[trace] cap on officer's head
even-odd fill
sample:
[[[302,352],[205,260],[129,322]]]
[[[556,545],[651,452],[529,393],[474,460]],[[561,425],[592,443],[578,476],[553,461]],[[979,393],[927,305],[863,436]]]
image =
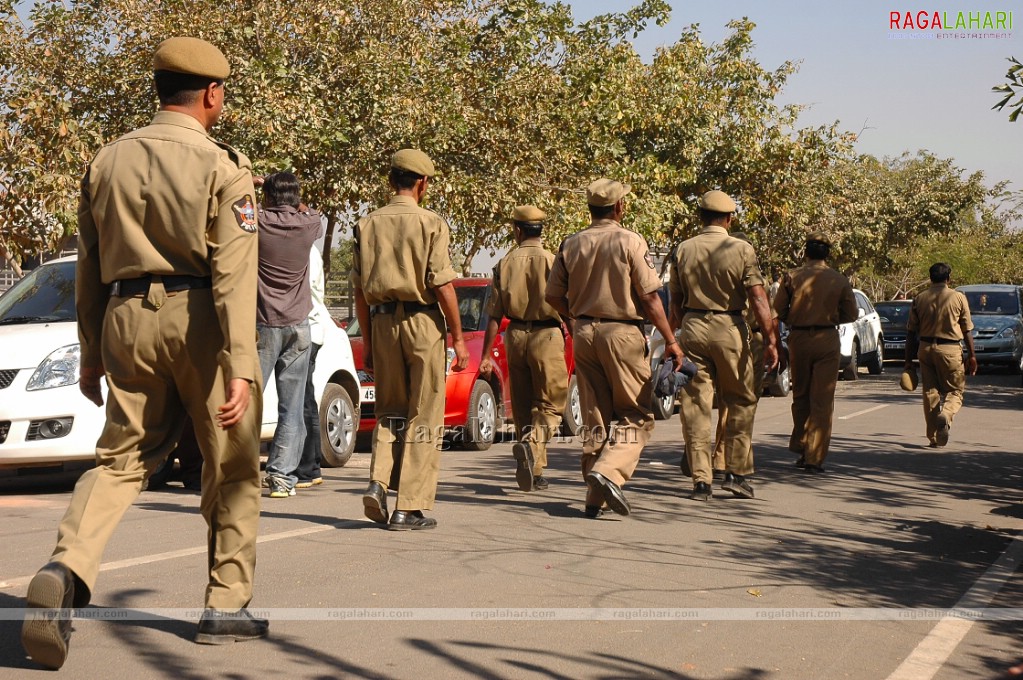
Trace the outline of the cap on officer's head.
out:
[[[829,236],[824,231],[814,231],[807,236],[806,241],[807,243],[814,242],[820,243],[827,246],[831,246],[832,242]]]
[[[599,207],[606,207],[613,206],[625,196],[631,192],[631,186],[617,181],[605,178],[601,178],[591,183],[586,190],[586,196],[588,205]]]
[[[538,208],[532,205],[517,206],[513,209],[511,218],[513,222],[540,225],[546,220],[546,214]]]
[[[707,192],[700,197],[698,201],[698,207],[704,210],[721,213],[735,213],[737,208],[735,201],[723,191],[717,190],[713,190]]]
[[[403,149],[398,151],[392,156],[390,164],[392,168],[409,172],[425,177],[433,177],[437,175],[437,172],[433,162],[424,152],[416,149]]]
[[[191,37],[173,37],[163,41],[158,45],[153,58],[153,70],[200,76],[222,81],[230,75],[230,66],[224,54],[215,46],[204,40]]]

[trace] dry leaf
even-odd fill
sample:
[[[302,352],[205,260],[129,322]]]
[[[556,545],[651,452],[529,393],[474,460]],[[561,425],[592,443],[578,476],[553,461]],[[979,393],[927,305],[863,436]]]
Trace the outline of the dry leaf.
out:
[[[759,589],[751,588],[746,591],[746,592],[751,595],[755,597],[762,597],[762,593]]]

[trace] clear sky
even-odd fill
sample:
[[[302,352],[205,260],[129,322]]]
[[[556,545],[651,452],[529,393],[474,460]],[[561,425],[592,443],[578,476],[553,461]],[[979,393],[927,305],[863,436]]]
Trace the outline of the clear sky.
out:
[[[1007,113],[990,110],[999,99],[990,89],[1003,82],[1010,55],[1023,61],[1023,2],[1002,0],[903,1],[855,0],[848,2],[797,0],[716,0],[712,2],[669,0],[673,10],[670,23],[664,27],[654,26],[634,41],[638,52],[649,59],[658,46],[674,43],[684,26],[698,24],[706,42],[719,42],[727,33],[727,21],[748,16],[757,26],[753,34],[756,58],[764,67],[775,68],[788,59],[802,63],[777,101],[812,105],[802,116],[803,125],[817,125],[840,121],[842,128],[858,133],[864,127],[858,146],[860,151],[882,157],[926,149],[968,171],[983,171],[988,185],[1011,179],[1013,189],[1023,190],[1023,164],[1020,160],[1023,121],[1008,123]],[[889,12],[943,12],[950,18],[961,12],[1012,12],[1012,27],[1011,36],[999,39],[891,39]],[[600,13],[629,9],[639,3],[631,0],[577,0],[569,2],[578,21]]]

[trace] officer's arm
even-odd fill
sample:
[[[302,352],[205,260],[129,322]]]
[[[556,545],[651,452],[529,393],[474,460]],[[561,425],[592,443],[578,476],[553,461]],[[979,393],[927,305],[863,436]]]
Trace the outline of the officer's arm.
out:
[[[452,364],[452,369],[458,371],[465,369],[468,365],[469,355],[464,341],[457,297],[453,285],[449,282],[433,288],[442,312],[447,322],[449,332],[452,337],[452,344],[456,355],[455,360]]]
[[[909,318],[907,322],[907,334],[905,350],[905,368],[911,368],[914,361],[917,357],[919,346],[919,339],[918,335],[919,319],[915,300],[911,307]]]
[[[492,370],[492,364],[491,355],[493,348],[500,326],[500,318],[490,316],[485,333],[483,345],[480,358],[480,372],[486,375],[490,374]]]
[[[98,246],[98,233],[91,212],[91,198],[89,188],[90,173],[88,169],[82,181],[78,214],[79,238],[78,263],[76,269],[76,301],[77,321],[81,355],[79,386],[83,395],[98,406],[103,406],[101,383],[104,371],[101,355],[101,338],[104,314],[109,295],[108,288],[102,284]]]
[[[684,355],[665,316],[662,302],[657,290],[641,295],[639,299],[643,308],[645,317],[652,323],[665,340],[665,357],[671,356],[675,358],[676,370],[680,370]]]
[[[372,339],[372,326],[370,309],[365,297],[362,287],[354,287],[354,296],[356,313],[363,341],[363,367],[367,370],[373,370]]]
[[[747,287],[746,291],[749,304],[757,321],[758,326],[763,330],[765,367],[769,370],[773,370],[778,362],[778,349],[776,333],[772,332],[774,324],[766,292],[762,284]]]
[[[962,299],[962,315],[960,321],[960,325],[967,351],[967,364],[966,368],[969,375],[976,375],[978,368],[975,352],[974,339],[971,332],[973,329],[972,321],[967,303]]]

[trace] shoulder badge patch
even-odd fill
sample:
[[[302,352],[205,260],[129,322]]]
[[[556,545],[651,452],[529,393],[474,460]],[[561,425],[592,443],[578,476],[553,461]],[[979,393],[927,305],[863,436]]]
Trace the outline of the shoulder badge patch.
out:
[[[257,226],[255,206],[251,196],[247,194],[232,205],[239,227],[248,233],[253,233],[257,231]]]
[[[655,265],[652,257],[648,251],[644,254],[644,259],[647,264],[651,269],[655,269]]]

